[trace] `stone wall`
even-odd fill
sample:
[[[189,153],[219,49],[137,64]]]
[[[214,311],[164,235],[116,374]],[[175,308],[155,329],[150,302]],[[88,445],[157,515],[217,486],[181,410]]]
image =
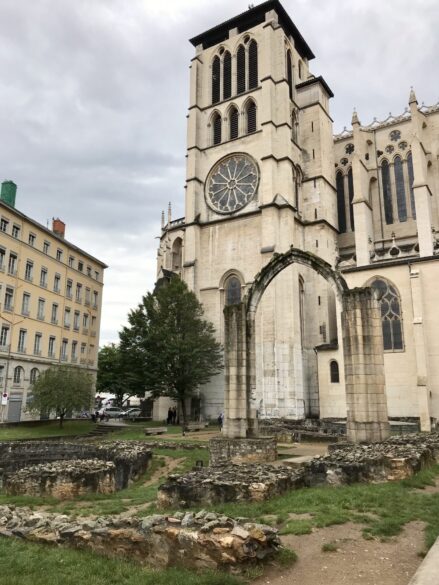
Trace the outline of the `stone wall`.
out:
[[[210,465],[215,466],[227,464],[252,463],[259,463],[275,461],[277,457],[277,449],[275,437],[266,437],[242,439],[234,439],[223,437],[210,439],[209,443]]]
[[[172,516],[155,515],[143,518],[99,517],[95,519],[72,519],[68,516],[34,511],[27,508],[16,508],[12,506],[0,506],[0,536],[14,536],[37,542],[91,550],[99,554],[131,559],[155,568],[171,566],[228,570],[236,571],[274,556],[280,544],[276,530],[268,526],[250,523],[243,524],[225,516],[204,512],[195,515],[191,513],[177,513]]]
[[[93,486],[105,493],[126,488],[130,482],[146,471],[151,460],[152,455],[149,447],[140,441],[119,441],[97,444],[83,442],[73,443],[62,441],[27,441],[0,443],[0,477],[8,493],[26,493],[26,485],[36,495],[51,494],[55,491],[72,497],[85,491],[92,491]],[[43,479],[38,483],[38,475]],[[68,461],[68,464],[56,463]],[[91,459],[98,463],[90,463]],[[38,484],[41,488],[38,494]],[[55,479],[58,473],[59,479]]]

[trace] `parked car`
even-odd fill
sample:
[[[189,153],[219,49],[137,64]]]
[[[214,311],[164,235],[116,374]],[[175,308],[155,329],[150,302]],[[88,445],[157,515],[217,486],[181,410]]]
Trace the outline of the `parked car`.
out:
[[[100,416],[102,413],[105,417],[114,418],[120,418],[124,416],[125,412],[121,408],[117,407],[106,407],[99,411]]]
[[[127,409],[124,414],[124,418],[135,418],[141,415],[141,409],[137,407]]]

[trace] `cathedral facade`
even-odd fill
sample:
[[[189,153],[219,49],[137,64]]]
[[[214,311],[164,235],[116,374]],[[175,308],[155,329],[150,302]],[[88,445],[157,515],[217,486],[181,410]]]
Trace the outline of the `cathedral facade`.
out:
[[[378,292],[381,311],[388,416],[419,419],[425,431],[439,415],[439,312],[437,308],[439,277],[438,195],[439,191],[439,106],[419,107],[413,90],[404,114],[364,126],[354,111],[351,129],[334,136],[330,111],[331,90],[324,78],[309,71],[314,54],[278,0],[269,0],[191,39],[196,51],[190,67],[190,100],[188,118],[185,217],[162,222],[157,277],[177,272],[203,303],[206,318],[214,324],[220,341],[224,341],[224,306],[241,302],[259,271],[276,255],[294,247],[319,257],[342,274],[350,288],[370,286]],[[310,268],[293,264],[278,274],[265,291],[256,314],[256,403],[259,417],[311,418],[346,418],[346,406],[340,301],[328,282]],[[224,377],[219,375],[200,391],[200,397],[192,403],[193,414],[215,419],[223,409]]]

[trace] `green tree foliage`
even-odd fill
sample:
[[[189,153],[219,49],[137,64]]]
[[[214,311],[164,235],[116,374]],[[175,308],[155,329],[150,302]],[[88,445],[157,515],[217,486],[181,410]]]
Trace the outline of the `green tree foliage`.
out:
[[[145,393],[144,383],[141,374],[137,371],[136,364],[133,364],[131,353],[123,352],[120,347],[114,344],[110,344],[100,348],[98,356],[98,368],[96,390],[99,393],[107,392],[115,395],[117,405],[122,406],[124,395],[132,396],[136,395],[143,397]]]
[[[58,366],[53,366],[44,371],[37,379],[32,386],[32,398],[27,407],[28,410],[35,413],[44,413],[48,415],[54,413],[59,416],[60,426],[61,428],[66,413],[90,408],[92,402],[93,386],[93,379],[89,373],[77,367],[63,365]]]
[[[216,340],[214,328],[211,323],[203,319],[203,309],[196,297],[178,277],[173,277],[170,282],[160,287],[153,293],[148,293],[142,300],[137,309],[131,311],[128,317],[129,326],[124,328],[120,334],[120,348],[124,355],[128,356],[137,374],[142,376],[145,388],[153,397],[166,396],[176,400],[180,407],[184,429],[187,421],[186,406],[186,399],[194,395],[199,387],[207,382],[222,369],[222,347]]]

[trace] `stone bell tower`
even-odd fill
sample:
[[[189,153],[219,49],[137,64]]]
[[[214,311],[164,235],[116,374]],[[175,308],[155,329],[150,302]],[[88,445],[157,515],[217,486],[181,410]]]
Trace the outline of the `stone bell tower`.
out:
[[[170,255],[177,237],[182,243],[181,275],[203,304],[207,318],[213,322],[220,338],[224,336],[223,307],[240,301],[257,274],[275,253],[283,253],[292,246],[314,253],[334,266],[337,229],[332,130],[328,101],[333,95],[323,78],[311,75],[308,65],[314,54],[278,0],[269,0],[191,39],[195,52],[190,69],[190,96],[187,137],[187,170],[185,204],[185,218],[169,222],[163,229],[159,254],[159,268],[171,269]],[[310,414],[318,394],[314,347],[336,336],[334,310],[327,283],[319,281],[316,274],[303,274],[293,265],[273,281],[266,293],[258,314],[258,376],[257,398],[260,415],[302,418]],[[207,416],[217,416],[223,409],[224,379],[220,375],[202,391],[202,411]]]

